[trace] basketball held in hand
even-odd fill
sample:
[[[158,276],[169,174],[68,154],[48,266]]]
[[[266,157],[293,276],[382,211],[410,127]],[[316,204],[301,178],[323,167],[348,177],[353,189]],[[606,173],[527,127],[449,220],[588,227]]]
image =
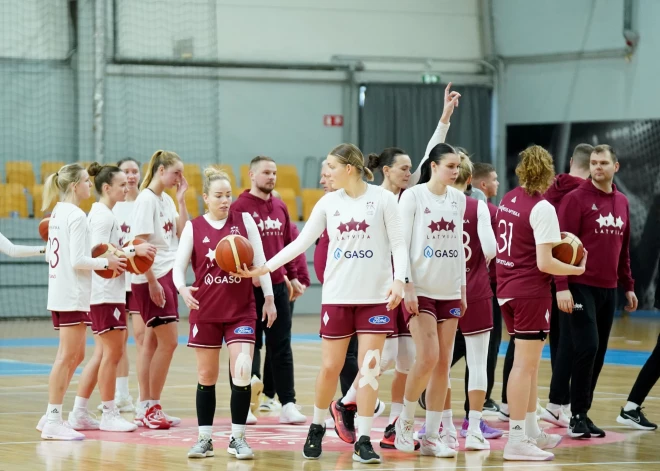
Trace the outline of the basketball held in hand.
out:
[[[41,220],[39,224],[38,229],[40,236],[44,241],[48,241],[49,224],[50,218],[48,215]]]
[[[133,257],[127,259],[127,265],[126,270],[131,273],[138,275],[143,274],[150,269],[154,262],[154,260],[147,258],[149,257],[136,255]],[[134,240],[126,242],[123,246],[124,248],[129,249],[137,245],[142,244],[147,242],[139,238],[134,239]]]
[[[253,249],[248,239],[240,235],[230,235],[223,238],[216,247],[215,254],[216,261],[219,267],[224,271],[230,273],[235,273],[238,267],[243,267],[245,263],[249,269],[252,266],[254,254]]]
[[[579,265],[584,255],[584,248],[582,243],[578,237],[569,232],[561,232],[561,241],[553,246],[552,253],[554,258],[564,263],[576,266]]]
[[[108,258],[112,255],[119,257],[124,257],[123,253],[111,244],[101,243],[92,248],[92,258]],[[121,274],[119,271],[110,269],[105,269],[103,270],[95,270],[95,273],[104,278],[109,279],[117,277]]]

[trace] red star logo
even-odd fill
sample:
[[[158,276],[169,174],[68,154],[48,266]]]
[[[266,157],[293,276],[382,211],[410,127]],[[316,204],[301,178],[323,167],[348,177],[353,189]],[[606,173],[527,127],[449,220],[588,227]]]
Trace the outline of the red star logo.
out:
[[[173,223],[170,221],[168,221],[164,224],[163,229],[166,233],[173,231]]]
[[[124,239],[122,236],[119,240],[119,247],[123,247],[124,243]]]
[[[433,233],[437,231],[438,232],[444,231],[453,232],[456,226],[452,220],[446,222],[443,217],[439,222],[432,221],[428,227],[431,231]]]
[[[122,232],[123,233],[128,234],[126,233],[130,233],[130,226],[124,222],[124,223],[121,224],[120,228]]]
[[[445,230],[449,231],[454,232],[454,230],[456,226],[453,221],[452,219],[447,225],[447,229]]]
[[[366,229],[370,226],[364,220],[359,222],[354,220],[354,217],[347,223],[340,223],[338,227],[341,235],[345,232],[357,231],[355,232],[361,231],[366,232]]]

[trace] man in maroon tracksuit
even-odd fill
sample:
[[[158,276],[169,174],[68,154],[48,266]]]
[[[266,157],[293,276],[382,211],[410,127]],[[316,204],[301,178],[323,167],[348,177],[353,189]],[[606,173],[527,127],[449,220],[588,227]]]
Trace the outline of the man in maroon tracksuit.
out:
[[[636,311],[638,301],[634,291],[634,281],[631,274],[629,249],[630,237],[629,205],[626,197],[618,191],[613,182],[614,174],[620,169],[614,149],[607,145],[596,146],[590,158],[590,171],[592,178],[581,183],[579,187],[564,197],[560,205],[558,214],[561,230],[576,234],[590,254],[590,262],[584,274],[574,277],[556,277],[557,297],[560,310],[573,314],[561,314],[561,330],[566,333],[561,336],[558,357],[559,362],[564,356],[563,350],[572,348],[572,367],[570,400],[572,416],[567,434],[574,438],[604,437],[606,433],[594,425],[587,415],[590,409],[597,380],[603,365],[616,305],[616,285],[623,287],[627,301],[626,311]]]

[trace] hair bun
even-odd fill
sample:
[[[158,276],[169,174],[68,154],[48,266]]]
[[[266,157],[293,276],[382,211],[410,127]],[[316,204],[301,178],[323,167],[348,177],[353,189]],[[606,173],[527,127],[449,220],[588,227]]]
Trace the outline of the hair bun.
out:
[[[215,176],[222,177],[229,179],[227,172],[215,166],[210,166],[206,168],[205,168],[203,173],[205,178],[209,179]]]
[[[380,164],[379,166],[380,157],[379,155],[374,153],[370,153],[368,156],[367,168],[371,169],[375,169],[379,168]]]
[[[90,176],[93,177],[97,176],[101,171],[103,167],[102,165],[96,162],[93,162],[88,166],[87,171]]]

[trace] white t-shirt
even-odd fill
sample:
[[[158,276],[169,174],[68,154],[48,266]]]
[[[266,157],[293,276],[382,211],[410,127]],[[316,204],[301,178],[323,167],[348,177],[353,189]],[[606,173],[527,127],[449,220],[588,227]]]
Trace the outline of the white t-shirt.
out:
[[[44,253],[45,249],[44,247],[16,245],[14,244],[3,235],[0,232],[0,252],[5,254],[11,257],[23,257],[36,256]]]
[[[466,285],[466,265],[463,244],[463,223],[466,201],[463,193],[452,187],[447,187],[445,195],[435,195],[428,188],[427,184],[419,184],[405,191],[400,200],[401,215],[406,246],[409,250],[410,268],[410,282],[414,283],[416,295],[441,300],[461,299],[461,286]]]
[[[120,249],[121,236],[120,225],[112,211],[105,204],[98,202],[94,202],[87,217],[90,230],[91,240],[91,246],[93,247],[101,243],[109,243]],[[90,305],[97,305],[111,303],[125,303],[126,299],[124,274],[112,279],[107,279],[103,278],[94,272],[92,275],[92,291]]]
[[[403,281],[405,277],[407,255],[402,234],[400,215],[396,198],[392,193],[378,186],[368,185],[367,192],[356,198],[350,198],[343,189],[324,195],[314,207],[308,221],[297,238],[265,264],[272,271],[293,259],[314,243],[327,227],[329,243],[322,293],[322,304],[382,304],[387,301],[386,294],[393,280],[392,257],[394,264],[394,278]]]
[[[132,226],[133,214],[135,203],[135,201],[127,201],[125,202],[117,202],[112,210],[118,220],[121,233],[120,246],[133,239]],[[126,270],[124,276],[126,283],[126,291],[130,292],[131,290],[132,274]]]
[[[192,221],[187,221],[182,232],[177,252],[173,273],[173,281],[177,290],[186,285],[185,274],[192,256],[194,242]],[[260,233],[255,221],[249,213],[243,212],[242,217],[247,233],[247,237],[254,251],[253,266],[258,267],[264,265],[266,261]],[[264,296],[268,296],[273,295],[272,284],[270,274],[258,277]],[[220,230],[225,226],[227,219],[215,221],[210,219],[209,215],[207,213],[202,217],[215,229]]]
[[[48,297],[47,309],[51,311],[71,312],[76,311],[89,312],[90,308],[92,277],[92,270],[107,268],[108,261],[104,259],[95,259],[91,257],[91,237],[85,213],[77,206],[71,203],[58,202],[52,212],[49,224],[49,241],[47,246],[46,259],[49,264]]]
[[[134,238],[140,235],[148,235],[147,241],[156,247],[157,253],[153,264],[151,268],[156,278],[160,278],[168,273],[173,267],[178,246],[177,225],[178,213],[172,199],[167,193],[163,192],[160,197],[148,188],[140,192],[135,201],[131,231]],[[147,283],[146,275],[133,275],[132,283],[138,284]]]

